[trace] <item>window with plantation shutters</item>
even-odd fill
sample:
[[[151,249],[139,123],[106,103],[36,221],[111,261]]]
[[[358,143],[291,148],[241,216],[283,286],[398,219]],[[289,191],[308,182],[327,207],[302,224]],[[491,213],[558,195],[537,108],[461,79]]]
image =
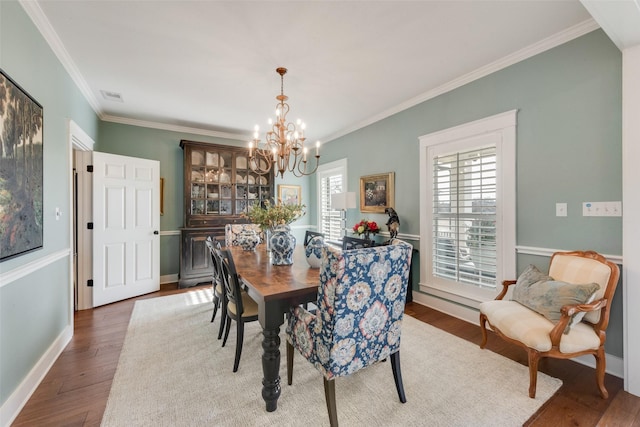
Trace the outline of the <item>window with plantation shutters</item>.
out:
[[[326,240],[339,241],[342,239],[342,229],[341,212],[332,208],[331,203],[331,195],[337,193],[343,193],[346,185],[346,160],[341,160],[320,166],[316,174],[317,178],[318,192],[318,216],[319,222],[318,227],[318,231],[324,233]]]
[[[515,110],[420,137],[420,254],[421,276],[420,291],[435,297],[436,306],[446,311],[458,307],[478,308],[476,303],[493,299],[502,288],[499,284],[506,278],[514,278],[516,271],[515,235],[515,172],[516,114]]]
[[[434,275],[471,285],[496,288],[496,146],[481,148],[441,155],[433,157],[433,187],[432,258]]]

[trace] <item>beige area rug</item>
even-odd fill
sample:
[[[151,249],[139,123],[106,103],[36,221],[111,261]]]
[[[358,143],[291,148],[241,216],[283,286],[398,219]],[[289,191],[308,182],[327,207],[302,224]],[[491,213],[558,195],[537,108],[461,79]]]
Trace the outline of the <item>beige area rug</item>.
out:
[[[212,310],[210,290],[197,290],[191,292],[136,302],[101,426],[323,426],[328,424],[322,377],[306,360],[296,353],[293,386],[286,385],[286,363],[284,337],[282,332],[281,361],[282,392],[276,412],[267,413],[261,396],[262,366],[261,330],[257,321],[245,325],[245,341],[239,372],[232,372],[235,347],[235,328],[233,324],[225,349],[217,339],[218,321],[209,323]],[[344,426],[520,426],[561,386],[561,381],[539,372],[536,399],[528,398],[528,368],[405,315],[402,334],[401,363],[407,403],[402,405],[398,399],[390,365],[387,361],[365,369],[350,377],[337,379],[336,389],[339,423]]]

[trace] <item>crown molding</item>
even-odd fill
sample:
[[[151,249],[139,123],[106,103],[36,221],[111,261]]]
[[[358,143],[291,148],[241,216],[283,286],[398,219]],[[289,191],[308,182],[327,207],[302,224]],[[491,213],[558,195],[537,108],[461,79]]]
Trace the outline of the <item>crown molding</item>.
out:
[[[87,101],[96,114],[101,118],[102,112],[98,102],[94,95],[55,31],[37,1],[29,0],[19,0],[20,4],[32,21],[72,79]]]
[[[596,21],[591,18],[513,53],[444,84],[395,106],[359,123],[323,138],[326,143],[365,127],[405,110],[493,73],[553,48],[600,28]]]
[[[231,133],[209,130],[199,128],[176,125],[150,121],[141,120],[109,115],[103,115],[100,119],[104,121],[123,124],[169,131],[181,133],[189,133],[199,135],[245,141],[249,141],[250,137],[246,135]]]
[[[480,68],[377,114],[356,124],[329,135],[321,139],[326,143],[358,130],[433,98],[512,65],[600,28],[597,22],[593,19],[589,19],[582,22]],[[84,79],[37,2],[33,0],[19,0],[20,4],[39,30],[88,102],[101,120],[111,122],[164,130],[245,141],[248,138],[244,135],[214,131],[209,130],[113,116],[104,114],[90,88]]]

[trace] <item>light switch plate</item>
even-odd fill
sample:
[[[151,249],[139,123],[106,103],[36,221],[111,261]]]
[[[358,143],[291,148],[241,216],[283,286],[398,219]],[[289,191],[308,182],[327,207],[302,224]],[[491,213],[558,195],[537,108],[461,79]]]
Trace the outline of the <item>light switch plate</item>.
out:
[[[559,217],[566,217],[567,215],[567,203],[556,203],[556,216]]]
[[[622,210],[621,201],[615,201],[611,202],[583,202],[583,216],[605,216],[622,217]]]

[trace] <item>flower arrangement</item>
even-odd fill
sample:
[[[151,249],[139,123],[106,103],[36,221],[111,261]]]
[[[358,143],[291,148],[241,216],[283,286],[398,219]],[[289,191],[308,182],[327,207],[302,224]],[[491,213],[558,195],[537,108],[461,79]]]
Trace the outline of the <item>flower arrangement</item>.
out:
[[[376,222],[364,219],[354,225],[352,229],[355,234],[360,235],[364,235],[367,239],[370,234],[375,234],[374,235],[380,231],[380,229]]]
[[[253,223],[258,224],[264,230],[271,229],[277,225],[282,224],[289,224],[301,217],[305,215],[305,205],[284,204],[280,203],[275,205],[266,200],[262,206],[258,204],[254,205],[247,213],[243,213],[242,216],[249,219]]]

